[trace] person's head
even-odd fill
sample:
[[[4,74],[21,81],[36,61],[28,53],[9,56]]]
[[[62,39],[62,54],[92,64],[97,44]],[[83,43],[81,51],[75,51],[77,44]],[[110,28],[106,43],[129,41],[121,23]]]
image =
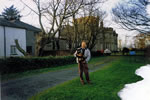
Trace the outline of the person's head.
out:
[[[81,46],[82,48],[86,48],[87,46],[85,41],[82,41]]]

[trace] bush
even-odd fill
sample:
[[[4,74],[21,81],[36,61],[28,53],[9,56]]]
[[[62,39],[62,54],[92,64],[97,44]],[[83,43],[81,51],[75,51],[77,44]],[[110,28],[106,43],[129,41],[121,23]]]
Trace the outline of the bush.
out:
[[[75,57],[71,56],[66,56],[62,57],[33,57],[29,58],[19,57],[14,57],[8,58],[5,60],[1,59],[0,62],[1,70],[1,74],[5,74],[12,73],[22,72],[24,71],[38,69],[43,68],[54,67],[64,65],[75,63]]]

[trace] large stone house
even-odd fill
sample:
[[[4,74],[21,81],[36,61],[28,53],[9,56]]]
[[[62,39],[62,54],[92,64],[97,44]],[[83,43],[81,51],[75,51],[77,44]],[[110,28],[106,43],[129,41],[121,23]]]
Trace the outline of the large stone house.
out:
[[[97,36],[96,44],[94,48],[93,47],[93,51],[98,51],[108,49],[112,51],[118,51],[118,34],[112,29],[114,28],[108,27],[110,28],[106,28],[104,27],[102,32]]]
[[[97,17],[92,16],[89,16],[85,17],[77,18],[76,20],[78,24],[78,25],[82,25],[82,26],[86,24],[89,24],[89,27],[92,23],[93,27],[98,27],[99,31],[100,30],[97,36],[96,37],[96,43],[93,49],[91,50],[94,51],[99,51],[103,50],[108,49],[112,51],[118,51],[118,35],[114,29],[110,27],[104,27],[103,22],[102,20],[99,27],[99,18]],[[89,28],[86,33],[88,33],[88,31],[91,31]]]
[[[4,57],[17,56],[23,56],[23,54],[17,50],[16,45],[14,40],[16,40],[17,39],[22,49],[23,49],[29,53],[29,54],[33,55],[35,54],[35,50],[36,34],[37,34],[41,31],[40,29],[33,26],[25,23],[21,21],[17,20],[13,20],[9,21],[3,18],[0,18],[0,48],[1,46],[0,51],[0,57]]]
[[[78,43],[81,43],[82,40],[89,41],[89,39],[91,35],[92,32],[91,31],[89,27],[89,25],[93,24],[93,27],[95,27],[100,30],[97,36],[96,37],[96,43],[92,50],[93,51],[99,51],[103,50],[108,49],[112,51],[117,51],[118,49],[118,35],[113,28],[109,27],[103,27],[103,23],[102,21],[100,26],[99,23],[99,18],[97,18],[92,16],[88,16],[86,17],[82,17],[75,20],[73,22],[77,24],[78,30],[79,31],[81,31],[76,35],[78,35],[77,39],[79,39],[76,41],[81,41]],[[74,38],[76,34],[73,33],[75,33],[74,30],[74,26],[68,24],[68,25],[63,26],[63,28],[60,35],[60,38],[59,42],[60,48],[59,50],[70,50],[70,46],[71,47],[76,44],[73,44]],[[57,48],[53,48],[56,43],[57,39],[56,37],[55,41],[47,45],[45,48],[46,51],[57,50],[58,50]],[[84,36],[84,40],[83,38]]]
[[[101,21],[100,26],[98,26],[99,31],[100,30],[97,36],[96,37],[96,43],[92,50],[93,51],[99,51],[103,50],[108,49],[112,51],[118,51],[118,35],[114,29],[110,27],[103,27],[103,21],[102,23]],[[85,29],[82,29],[89,26],[82,27],[86,24],[94,24],[94,27],[98,27],[97,26],[99,22],[100,21],[96,21],[100,19],[97,18],[92,16],[88,17],[82,17],[75,20],[78,26],[78,29],[80,30],[77,30],[82,32],[80,33],[78,38],[82,41],[81,35],[83,35],[87,36],[87,39],[83,39],[88,41],[88,38],[90,38],[90,30],[91,32],[90,28]],[[63,31],[63,34],[61,34],[61,37],[66,38],[66,40],[69,39],[71,40],[73,35],[74,35],[73,32],[74,28],[73,30],[73,26],[69,25],[67,25]],[[80,34],[84,32],[82,31],[84,30],[85,33],[84,34]],[[69,47],[68,45],[67,47]]]

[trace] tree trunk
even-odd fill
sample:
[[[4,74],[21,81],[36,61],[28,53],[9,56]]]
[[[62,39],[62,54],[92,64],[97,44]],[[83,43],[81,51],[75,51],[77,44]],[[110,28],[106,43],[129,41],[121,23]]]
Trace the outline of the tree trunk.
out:
[[[28,56],[29,54],[24,50],[22,48],[19,43],[17,39],[15,41],[16,47],[24,56]]]
[[[56,42],[57,50],[60,50],[59,38],[58,40],[57,38]]]
[[[43,56],[44,50],[44,46],[45,48],[46,44],[51,43],[51,39],[46,35],[41,33],[42,34],[38,34],[36,37],[37,41],[36,39],[36,50],[35,55],[38,56]]]

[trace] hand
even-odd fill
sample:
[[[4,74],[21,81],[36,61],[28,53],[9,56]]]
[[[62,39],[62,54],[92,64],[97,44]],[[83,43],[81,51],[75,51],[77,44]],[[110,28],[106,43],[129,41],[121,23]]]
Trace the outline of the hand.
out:
[[[86,63],[85,59],[83,62],[84,63]]]

